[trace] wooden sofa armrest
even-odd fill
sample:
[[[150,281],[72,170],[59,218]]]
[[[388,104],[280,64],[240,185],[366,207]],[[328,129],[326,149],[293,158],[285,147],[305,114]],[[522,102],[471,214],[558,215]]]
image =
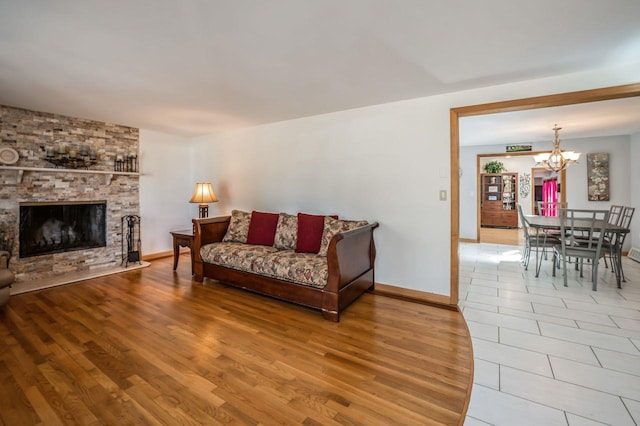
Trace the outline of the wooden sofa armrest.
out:
[[[218,217],[199,219],[193,219],[194,238],[191,250],[194,262],[194,273],[197,282],[203,282],[203,272],[202,259],[200,253],[200,248],[205,245],[216,242],[221,242],[227,231],[230,221],[230,216],[222,216]]]
[[[345,232],[336,234],[332,239],[329,245],[327,254],[328,270],[328,281],[325,290],[331,292],[337,292],[346,284],[374,267],[376,252],[373,235],[373,231],[380,225],[376,222]]]
[[[0,251],[0,269],[8,269],[8,265],[11,255],[9,252],[5,251]]]

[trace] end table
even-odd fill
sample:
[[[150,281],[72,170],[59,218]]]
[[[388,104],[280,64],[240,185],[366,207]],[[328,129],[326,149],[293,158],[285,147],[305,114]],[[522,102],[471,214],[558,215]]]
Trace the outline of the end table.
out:
[[[187,247],[191,250],[192,245],[194,237],[193,230],[184,230],[180,231],[172,231],[170,232],[173,238],[173,245],[174,257],[173,270],[176,270],[177,268],[180,252],[180,247]],[[194,259],[192,251],[191,253],[191,269],[192,275],[194,270]]]

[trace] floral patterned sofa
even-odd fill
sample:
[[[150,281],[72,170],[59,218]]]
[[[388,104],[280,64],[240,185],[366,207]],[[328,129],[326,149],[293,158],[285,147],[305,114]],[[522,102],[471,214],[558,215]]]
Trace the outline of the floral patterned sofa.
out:
[[[378,224],[361,221],[340,220],[335,216],[323,216],[300,213],[296,215],[281,213],[247,212],[234,210],[231,216],[193,220],[195,235],[192,250],[194,257],[194,271],[196,281],[203,282],[205,277],[238,287],[321,310],[326,319],[339,321],[340,312],[361,295],[374,287],[374,263],[376,254],[373,233]]]

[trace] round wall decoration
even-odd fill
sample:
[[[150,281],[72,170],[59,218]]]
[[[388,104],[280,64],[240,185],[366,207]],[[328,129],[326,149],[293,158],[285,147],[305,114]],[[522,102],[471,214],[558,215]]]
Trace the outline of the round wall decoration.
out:
[[[9,165],[13,164],[17,162],[19,158],[19,156],[18,152],[11,148],[7,147],[0,147],[0,163],[5,165]]]

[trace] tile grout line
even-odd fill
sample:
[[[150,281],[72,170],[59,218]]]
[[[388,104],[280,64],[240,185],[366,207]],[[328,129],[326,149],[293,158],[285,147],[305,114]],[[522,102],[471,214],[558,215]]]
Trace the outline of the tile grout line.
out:
[[[636,426],[638,425],[638,423],[631,413],[629,409],[622,396],[620,396],[620,400],[622,404],[625,408],[629,414],[629,415]]]
[[[597,353],[595,351],[593,346],[589,345],[589,347],[600,367],[604,369],[605,367],[603,366],[601,361],[597,355]]]
[[[550,354],[546,354],[547,361],[548,361],[552,376],[552,377],[554,380],[558,380],[556,377],[556,375],[551,361]]]

